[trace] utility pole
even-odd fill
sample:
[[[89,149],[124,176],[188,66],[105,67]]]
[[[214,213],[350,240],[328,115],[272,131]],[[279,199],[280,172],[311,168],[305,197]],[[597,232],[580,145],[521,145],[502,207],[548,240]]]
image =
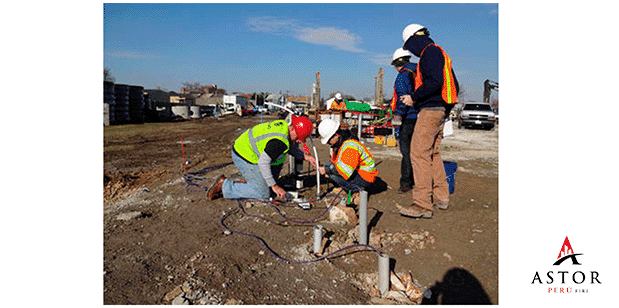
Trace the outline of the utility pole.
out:
[[[321,109],[320,108],[320,74],[318,71],[316,74],[316,83],[313,84],[312,95],[312,99],[311,106],[312,104],[312,109],[317,110]]]
[[[382,106],[383,104],[384,98],[383,87],[383,83],[384,73],[382,68],[379,68],[379,75],[374,77],[375,79],[375,105],[378,106]]]

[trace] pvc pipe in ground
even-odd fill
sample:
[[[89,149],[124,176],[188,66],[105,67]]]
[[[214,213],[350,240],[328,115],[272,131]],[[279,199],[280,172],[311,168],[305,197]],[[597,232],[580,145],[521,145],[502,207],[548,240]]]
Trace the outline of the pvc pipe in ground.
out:
[[[378,289],[381,294],[381,297],[385,297],[386,294],[389,290],[390,277],[389,270],[389,263],[390,259],[388,255],[384,254],[383,255],[379,255],[378,260]]]
[[[363,143],[361,138],[362,126],[362,113],[358,114],[358,140]]]
[[[359,243],[361,244],[368,245],[367,217],[367,210],[368,192],[363,189],[360,193],[359,217]]]
[[[322,231],[323,227],[320,225],[315,225],[313,229],[313,235],[314,233],[313,242],[313,251],[315,254],[319,254],[322,244],[322,236],[323,238]]]
[[[316,187],[317,187],[316,196],[319,197],[320,197],[320,174],[318,170],[319,162],[318,156],[316,148],[314,144],[313,138],[310,136],[309,135],[309,139],[313,149],[315,160],[317,165],[316,170],[316,178],[317,182]]]

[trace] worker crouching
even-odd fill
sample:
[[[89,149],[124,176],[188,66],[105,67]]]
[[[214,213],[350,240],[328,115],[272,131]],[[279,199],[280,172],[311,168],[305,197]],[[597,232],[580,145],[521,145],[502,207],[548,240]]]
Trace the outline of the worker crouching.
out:
[[[286,158],[286,154],[308,161],[313,165],[316,165],[315,158],[303,152],[297,147],[290,145],[295,142],[303,144],[313,130],[313,124],[308,117],[292,115],[290,126],[285,120],[280,120],[259,124],[247,130],[236,139],[232,151],[232,160],[243,176],[244,180],[238,181],[227,180],[224,175],[220,176],[207,192],[207,199],[212,200],[222,196],[227,199],[253,198],[258,199],[268,199],[271,195],[271,190],[279,199],[284,199],[286,192],[276,182]]]
[[[339,123],[330,119],[325,119],[319,124],[318,129],[321,139],[321,144],[329,144],[332,149],[332,154],[329,162],[318,168],[320,174],[324,175],[343,189],[353,193],[368,189],[375,181],[378,173],[376,167],[372,154],[351,134],[349,130],[343,130],[339,128]]]

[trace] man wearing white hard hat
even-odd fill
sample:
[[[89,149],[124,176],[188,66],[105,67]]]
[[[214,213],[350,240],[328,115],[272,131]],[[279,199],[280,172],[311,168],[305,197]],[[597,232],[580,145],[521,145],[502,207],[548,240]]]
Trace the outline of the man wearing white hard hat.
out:
[[[366,190],[374,182],[378,174],[373,156],[356,138],[348,129],[339,129],[339,123],[331,119],[325,119],[319,124],[318,129],[322,144],[329,144],[333,151],[329,162],[318,168],[320,174],[324,175],[348,192],[358,192],[362,190]]]
[[[336,93],[334,98],[330,105],[328,107],[329,110],[346,110],[346,104],[342,96],[340,92]]]
[[[411,141],[418,114],[418,110],[403,103],[400,99],[405,95],[410,96],[414,91],[415,73],[417,64],[409,62],[412,54],[402,48],[398,48],[393,55],[391,64],[398,72],[394,85],[394,94],[391,102],[391,106],[394,116],[392,120],[392,125],[397,128],[399,135],[399,141],[400,151],[402,155],[401,168],[400,187],[396,193],[403,194],[411,190],[414,185],[414,180],[410,154]]]
[[[418,116],[411,142],[411,158],[415,185],[412,194],[413,200],[412,204],[406,207],[398,206],[402,215],[417,218],[431,218],[433,214],[433,206],[443,209],[447,209],[449,201],[449,191],[442,159],[439,150],[442,137],[443,124],[452,108],[458,101],[457,97],[459,86],[452,67],[451,59],[443,49],[434,43],[427,28],[418,24],[410,24],[402,31],[403,49],[409,51],[419,58],[416,73],[414,91],[411,95],[404,95],[401,102],[420,111]]]

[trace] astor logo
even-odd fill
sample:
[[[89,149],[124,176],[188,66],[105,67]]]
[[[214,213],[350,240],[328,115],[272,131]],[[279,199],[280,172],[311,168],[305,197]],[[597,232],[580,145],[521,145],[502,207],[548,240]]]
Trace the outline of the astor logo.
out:
[[[576,288],[570,286],[564,287],[548,287],[548,293],[588,293],[588,289],[582,289],[580,285],[587,282],[592,285],[601,283],[599,279],[599,273],[596,271],[585,271],[579,270],[572,273],[572,272],[565,270],[560,270],[556,272],[551,270],[546,273],[547,279],[543,283],[539,273],[540,272],[535,272],[533,279],[532,284],[546,284],[551,285],[555,283],[559,283],[563,285],[571,283],[578,285]],[[584,254],[580,253],[575,253],[567,236],[566,236],[557,259],[553,264],[553,266],[566,266],[583,266],[576,257]],[[571,260],[571,262],[565,262],[567,260]]]
[[[577,254],[574,254],[571,245],[567,236],[566,236],[560,252],[556,262],[552,265],[559,265],[564,261],[571,258],[573,266],[574,265],[582,265],[577,261],[576,256],[581,255],[583,255],[581,253]]]

